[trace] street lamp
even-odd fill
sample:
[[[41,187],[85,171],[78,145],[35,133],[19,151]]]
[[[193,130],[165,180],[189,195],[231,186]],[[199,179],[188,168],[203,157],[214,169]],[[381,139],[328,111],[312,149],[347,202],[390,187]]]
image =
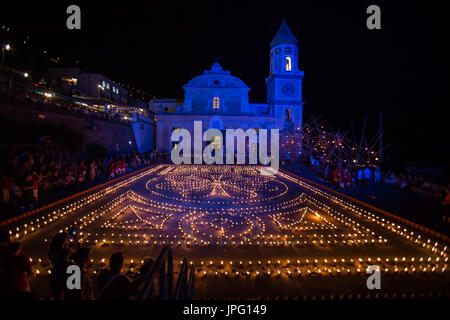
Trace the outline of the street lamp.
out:
[[[7,51],[11,50],[11,48],[10,44],[6,44],[2,46],[2,63],[4,66],[5,62],[4,62],[5,60],[5,51]]]

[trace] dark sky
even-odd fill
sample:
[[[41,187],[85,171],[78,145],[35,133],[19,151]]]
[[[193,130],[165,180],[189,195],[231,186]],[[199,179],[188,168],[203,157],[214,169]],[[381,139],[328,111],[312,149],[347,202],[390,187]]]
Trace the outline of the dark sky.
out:
[[[113,79],[145,90],[156,97],[183,98],[182,84],[210,67],[214,58],[218,57],[223,67],[242,79],[250,88],[250,102],[266,102],[265,79],[268,75],[270,43],[284,17],[299,40],[300,66],[305,72],[304,86],[305,116],[322,115],[333,125],[348,128],[351,118],[357,127],[361,126],[365,115],[369,114],[368,129],[370,133],[378,128],[378,112],[383,111],[386,143],[392,146],[387,150],[391,156],[400,156],[404,159],[446,164],[448,160],[448,118],[445,113],[448,106],[448,90],[444,90],[445,63],[450,55],[445,44],[448,40],[446,12],[439,2],[383,1],[295,1],[290,2],[276,1],[183,1],[138,1],[42,2],[26,5],[21,2],[2,9],[0,22],[13,26],[17,34],[30,36],[30,46],[46,49],[50,54],[67,62],[79,61],[88,70],[103,73]],[[82,31],[70,31],[66,29],[66,7],[71,4],[79,4],[82,12]],[[366,26],[366,7],[371,4],[380,5],[382,15],[382,30],[368,30]]]

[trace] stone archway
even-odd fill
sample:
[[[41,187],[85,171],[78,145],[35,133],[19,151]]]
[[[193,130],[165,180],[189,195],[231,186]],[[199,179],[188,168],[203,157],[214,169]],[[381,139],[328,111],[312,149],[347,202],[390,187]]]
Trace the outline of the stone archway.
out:
[[[181,125],[177,124],[173,124],[169,129],[168,135],[169,147],[169,156],[171,153],[173,148],[176,143],[171,141],[172,134],[176,129],[180,129],[182,128]]]

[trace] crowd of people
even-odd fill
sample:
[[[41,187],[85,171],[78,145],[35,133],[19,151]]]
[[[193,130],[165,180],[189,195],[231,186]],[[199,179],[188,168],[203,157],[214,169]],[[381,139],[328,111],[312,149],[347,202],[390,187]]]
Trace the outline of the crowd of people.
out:
[[[315,168],[321,171],[325,180],[343,190],[353,188],[359,186],[364,186],[373,183],[381,183],[394,186],[404,190],[412,192],[441,201],[443,205],[450,205],[450,184],[446,185],[435,182],[431,179],[421,175],[410,173],[402,173],[398,174],[393,171],[382,171],[379,165],[354,167],[337,166],[332,164],[323,167],[318,161],[311,161],[311,165]]]
[[[21,244],[17,242],[11,242],[9,235],[5,230],[0,230],[0,298],[9,299],[27,299],[34,300],[43,298],[57,300],[126,300],[131,299],[137,295],[144,280],[153,263],[152,259],[147,260],[135,273],[123,273],[124,265],[124,258],[121,252],[116,252],[109,258],[109,268],[102,268],[99,273],[92,272],[92,249],[88,247],[82,247],[78,241],[76,234],[71,230],[67,233],[63,232],[56,234],[52,239],[48,253],[48,258],[52,267],[49,272],[47,284],[51,291],[50,297],[39,297],[32,292],[29,279],[38,273],[33,272],[31,259],[21,253]],[[80,271],[79,286],[69,278],[71,275],[69,266],[77,266]],[[67,283],[74,283],[73,287]]]
[[[344,168],[342,167],[334,168],[330,166],[326,166],[324,173],[324,179],[338,186],[342,190],[356,187],[357,186],[363,186],[373,182],[377,183],[381,181],[381,171],[379,166],[375,167],[375,168],[367,166],[368,167],[361,167],[353,170]]]
[[[111,179],[137,169],[165,159],[167,155],[154,152],[130,154],[120,154],[103,158],[86,161],[64,161],[44,151],[26,151],[17,153],[12,152],[5,157],[4,161],[0,165],[0,187],[2,191],[2,195],[1,200],[4,204],[16,207],[21,211],[30,210],[38,203],[40,192],[45,191],[56,190],[65,188],[88,181],[94,181],[97,177],[101,177]]]
[[[93,181],[100,177],[112,179],[113,178],[154,162],[167,160],[167,153],[161,153],[151,152],[143,154],[119,154],[113,157],[109,156],[101,159],[93,159],[77,161],[62,160],[60,154],[55,155],[45,150],[34,151],[30,150],[24,151],[18,151],[2,150],[2,155],[0,161],[0,186],[1,192],[0,205],[7,206],[7,211],[17,211],[22,212],[33,209],[39,202],[41,193],[53,190],[58,190],[89,181]],[[80,106],[72,101],[56,97],[48,97],[33,90],[16,89],[10,86],[0,88],[0,102],[15,103],[21,106],[25,103],[58,108],[65,112],[69,111],[85,113],[90,116],[101,117],[113,120],[121,120],[121,118],[116,119],[114,115]]]
[[[380,166],[375,164],[364,166],[349,165],[348,163],[343,163],[337,164],[333,162],[328,163],[311,157],[307,159],[301,159],[294,161],[281,154],[280,159],[282,165],[291,165],[302,164],[311,169],[318,175],[324,178],[326,181],[342,190],[378,183],[389,185],[430,198],[440,201],[443,206],[450,206],[450,183],[446,183],[438,182],[426,175],[409,172],[397,173],[395,171],[381,170]]]
[[[424,196],[436,199],[442,201],[442,204],[450,206],[450,183],[446,187],[444,184],[435,182],[431,179],[427,178],[423,176],[411,173],[404,173],[398,174],[392,171],[387,171],[383,178],[384,183],[398,187],[402,189],[411,191]]]

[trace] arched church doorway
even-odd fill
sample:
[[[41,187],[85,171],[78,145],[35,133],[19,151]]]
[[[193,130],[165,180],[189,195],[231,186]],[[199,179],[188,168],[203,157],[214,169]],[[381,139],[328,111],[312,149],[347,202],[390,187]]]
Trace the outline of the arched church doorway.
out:
[[[285,111],[285,122],[292,122],[292,112],[290,108],[286,108]]]
[[[169,131],[169,154],[171,154],[173,149],[175,149],[175,150],[179,147],[177,146],[179,142],[172,142],[172,135],[175,130],[180,129],[182,127],[174,125],[176,126],[172,126]]]

